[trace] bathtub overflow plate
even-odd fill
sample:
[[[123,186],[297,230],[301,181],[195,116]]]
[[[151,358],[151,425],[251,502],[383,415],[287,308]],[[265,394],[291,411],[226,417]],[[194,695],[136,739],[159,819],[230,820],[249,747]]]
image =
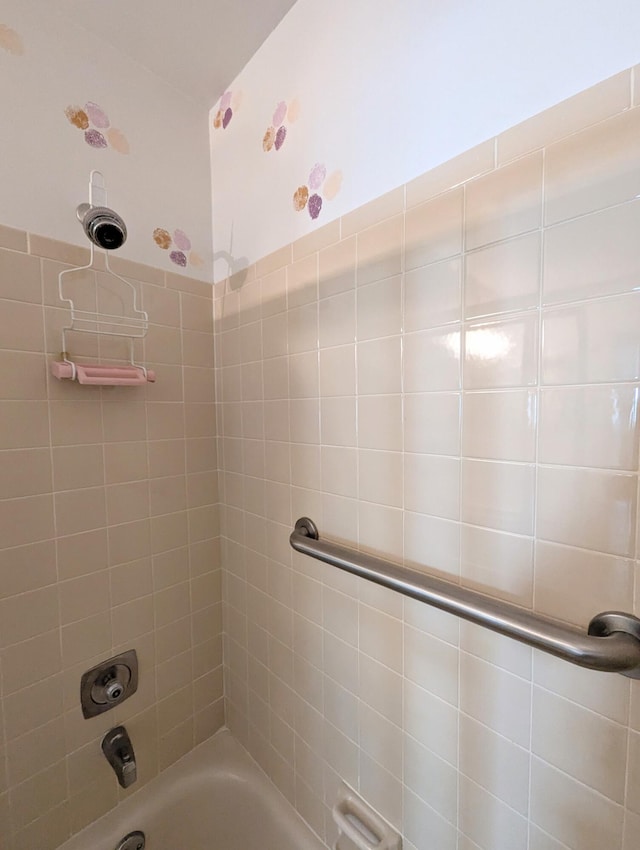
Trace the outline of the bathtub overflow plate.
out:
[[[116,850],[144,850],[146,841],[145,834],[141,831],[134,831],[125,836],[119,843],[115,849]]]

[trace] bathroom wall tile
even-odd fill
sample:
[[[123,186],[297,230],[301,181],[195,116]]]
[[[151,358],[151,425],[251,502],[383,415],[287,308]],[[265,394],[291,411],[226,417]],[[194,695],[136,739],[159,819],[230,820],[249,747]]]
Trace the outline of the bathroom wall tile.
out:
[[[60,671],[61,665],[60,644],[57,631],[52,631],[6,648],[1,655],[3,671],[3,695],[5,696],[35,683]]]
[[[46,370],[45,358],[43,354],[19,351],[8,351],[0,350],[0,399],[15,399],[20,401],[45,399],[47,397]]]
[[[593,383],[637,380],[640,373],[640,348],[635,330],[640,311],[640,298],[634,294],[543,312],[542,380],[544,384],[566,384]]]
[[[46,540],[39,543],[31,543],[24,546],[17,546],[13,548],[0,550],[0,599],[55,584],[56,578],[56,549],[54,540]]]
[[[340,238],[340,220],[337,219],[329,223],[296,240],[292,245],[293,259],[295,261],[309,254],[323,249],[337,242]]]
[[[401,392],[401,379],[402,375],[401,360],[402,355],[401,340],[399,336],[381,338],[365,342],[359,342],[357,346],[357,370],[358,392],[365,395],[374,394],[392,394]]]
[[[430,806],[406,788],[403,795],[404,817],[404,832],[405,838],[403,845],[410,850],[421,847],[423,838],[426,835],[433,839],[442,850],[454,850],[458,847],[457,830],[452,823],[443,818]]]
[[[637,172],[637,137],[640,130],[640,116],[636,110],[628,110],[560,141],[547,149],[545,157],[545,222],[549,224],[597,210],[635,198],[640,192],[640,184]]]
[[[466,187],[465,246],[470,249],[508,238],[524,232],[538,228],[541,224],[542,210],[542,157],[540,153],[535,153],[502,167],[490,174],[470,182]]]
[[[465,326],[464,341],[464,352],[463,381],[465,389],[474,389],[523,386],[530,386],[537,382],[538,319],[535,314],[523,314],[515,318],[488,323],[469,323]]]
[[[104,569],[108,566],[108,545],[107,530],[103,528],[63,537],[58,537],[56,541],[58,572],[58,579],[61,580],[73,578]]]
[[[537,415],[536,392],[532,390],[519,390],[515,391],[466,393],[464,397],[464,409],[462,443],[462,454],[468,457],[517,461],[533,461],[535,457],[535,448]]]
[[[497,798],[492,796],[477,784],[462,776],[460,784],[460,830],[477,842],[479,846],[490,846],[496,850],[509,850],[514,847],[525,846],[528,831],[526,818],[514,811]]]
[[[605,843],[615,846],[621,844],[623,819],[623,809],[607,798],[535,757],[532,760],[531,789],[531,805],[530,816],[532,821],[567,846],[578,846],[587,850],[596,850]]]
[[[360,699],[392,723],[399,727],[402,723],[403,702],[402,687],[403,679],[398,674],[366,655],[360,655],[358,661],[358,670],[359,674],[358,691]]]
[[[493,596],[497,596],[529,608],[533,598],[533,542],[531,538],[518,536],[484,528],[465,525],[461,529],[461,564],[460,571],[463,584]]]
[[[287,313],[288,346],[289,354],[294,354],[317,349],[318,343],[318,307],[315,301],[292,310]]]
[[[52,451],[53,467],[53,475],[56,489],[61,490],[75,489],[103,485],[104,481],[103,447],[99,445],[56,447]]]
[[[462,464],[462,491],[461,516],[464,522],[519,534],[531,534],[533,530],[534,502],[534,466],[484,461],[464,460]]]
[[[593,466],[615,469],[637,470],[638,461],[638,435],[637,422],[638,386],[609,385],[600,387],[549,388],[542,390],[540,398],[540,432],[539,459],[541,463],[581,466]]]
[[[623,610],[632,594],[633,580],[633,566],[631,561],[599,553],[580,550],[539,540],[536,546],[535,589],[536,608],[547,615],[581,625],[587,624],[594,614],[594,599],[601,610]]]
[[[314,253],[286,267],[287,304],[289,309],[317,300],[318,296],[318,255]]]
[[[393,451],[400,451],[402,447],[402,400],[400,395],[382,396],[359,396],[358,401],[358,445],[362,448],[369,448]]]
[[[463,195],[462,188],[453,190],[419,206],[415,206],[407,211],[405,218],[405,270],[412,270],[453,256],[460,253],[462,249]]]
[[[455,576],[459,576],[460,551],[458,523],[434,517],[414,513],[406,512],[404,518],[404,557],[408,565],[422,569],[426,572],[438,571]]]
[[[497,138],[498,165],[506,162],[530,151],[548,145],[557,140],[571,135],[590,125],[595,124],[628,108],[630,104],[630,72],[627,70],[613,76],[571,97],[504,132]]]
[[[402,291],[401,278],[397,276],[379,282],[359,287],[357,295],[357,305],[356,316],[358,340],[376,339],[382,337],[398,334],[402,327]]]
[[[45,449],[25,449],[23,450],[0,451],[0,464],[3,470],[3,475],[0,484],[0,498],[9,499],[52,492],[51,460],[49,451]]]
[[[323,445],[350,446],[356,446],[356,399],[351,397],[343,398],[326,398],[321,400],[321,436]]]
[[[0,501],[0,538],[6,548],[12,547],[52,538],[54,534],[53,498],[49,495],[39,495],[23,498]]]
[[[540,253],[541,237],[539,233],[534,233],[512,239],[466,255],[464,289],[464,314],[466,318],[531,309],[538,306],[540,294]]]
[[[454,705],[458,703],[458,652],[455,647],[424,632],[405,625],[404,630],[404,674],[406,678],[440,698]]]
[[[322,348],[355,342],[356,333],[355,291],[348,291],[323,300],[319,303],[319,344]]]
[[[55,493],[56,524],[57,532],[62,535],[69,535],[106,526],[106,512],[105,491],[104,487],[96,487],[79,490],[71,490]]]
[[[321,397],[334,396],[354,396],[356,386],[356,363],[355,344],[329,348],[323,348],[320,352],[320,383],[319,388]]]
[[[50,631],[58,627],[60,622],[58,608],[58,589],[54,584],[50,586],[8,598],[0,601],[0,645],[5,646],[17,643]]]
[[[13,250],[4,250],[4,247],[12,248],[11,244],[5,245],[6,241],[19,246],[21,231],[15,231],[10,228],[2,227],[0,233],[0,243],[3,247],[0,251],[0,298],[9,299],[36,304],[42,303],[42,289],[40,269],[40,260],[25,253],[17,253],[22,248],[17,248]],[[17,234],[13,239],[12,234]]]
[[[460,431],[459,427],[460,411],[460,396],[456,393],[429,393],[408,395],[404,399],[404,447],[406,452],[419,452],[435,454],[456,455],[460,450]]]
[[[405,679],[403,689],[404,696],[403,717],[403,727],[405,732],[417,740],[436,755],[455,767],[457,760],[457,712],[455,706],[442,700]]]
[[[635,238],[640,220],[640,202],[634,202],[591,214],[547,229],[545,233],[545,241],[543,275],[543,299],[545,304],[550,304],[630,291],[635,288],[640,265]]]
[[[343,239],[359,233],[377,223],[401,213],[404,208],[404,187],[400,187],[380,196],[342,217],[341,222],[341,234]]]
[[[360,286],[397,275],[402,271],[402,252],[404,236],[404,220],[401,214],[357,233],[357,285]]]
[[[459,764],[461,773],[522,815],[526,817],[528,810],[529,784],[529,754],[527,750],[496,734],[483,725],[462,714],[460,721]]]
[[[267,274],[262,280],[261,285],[261,300],[262,314],[263,318],[281,313],[286,310],[287,303],[286,280],[286,266]]]
[[[404,285],[404,331],[415,331],[459,321],[461,316],[461,258],[454,258],[409,271],[405,274]]]
[[[460,484],[459,479],[459,460],[452,458],[415,454],[404,454],[404,506],[406,510],[452,519],[458,519],[460,510],[459,499]]]
[[[25,231],[4,225],[0,225],[0,244],[3,248],[7,248],[15,251],[24,252],[28,251],[27,233]]]
[[[457,325],[404,335],[403,341],[403,371],[404,391],[408,393],[451,390],[460,388],[460,332]]]
[[[329,297],[354,288],[355,284],[357,248],[357,241],[355,236],[345,239],[319,252],[318,258],[319,268],[319,298]]]
[[[531,685],[524,680],[472,656],[463,652],[460,657],[460,708],[466,714],[517,744],[526,748],[529,742],[530,723],[529,708],[531,697]]]
[[[45,401],[16,401],[0,401],[0,445],[7,449],[36,447],[48,445],[49,441],[49,425],[47,405]]]
[[[627,733],[625,728],[572,703],[538,688],[534,688],[533,695],[532,728],[532,752],[537,756],[618,803],[624,800]],[[589,747],[583,746],[583,742],[589,740]]]
[[[409,182],[406,186],[406,203],[407,209],[430,198],[442,193],[454,186],[458,185],[494,168],[495,162],[495,139],[490,139],[472,148]]]
[[[540,467],[538,475],[537,513],[537,535],[543,539],[624,556],[633,555],[635,546],[636,484],[634,476],[597,470]]]
[[[398,452],[359,450],[358,455],[358,485],[361,498],[375,503],[397,507],[401,507],[403,499],[403,478],[402,455]]]

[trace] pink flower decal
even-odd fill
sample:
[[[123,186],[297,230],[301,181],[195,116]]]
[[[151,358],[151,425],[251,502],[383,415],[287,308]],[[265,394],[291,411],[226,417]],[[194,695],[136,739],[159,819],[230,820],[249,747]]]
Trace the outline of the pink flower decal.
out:
[[[229,125],[233,117],[237,112],[240,107],[242,100],[242,91],[233,92],[229,89],[221,96],[213,121],[213,125],[214,129],[226,129]]]
[[[272,118],[272,123],[265,131],[262,142],[263,150],[266,153],[272,150],[279,151],[282,147],[287,137],[288,130],[288,126],[296,120],[299,114],[299,104],[296,98],[288,103],[284,101],[280,101],[276,106]]]
[[[107,113],[95,102],[89,101],[82,107],[70,105],[65,109],[65,114],[70,124],[83,131],[85,142],[95,149],[111,148],[121,154],[129,154],[129,144],[122,131],[112,126]]]
[[[161,249],[169,251],[169,258],[171,262],[180,267],[184,268],[190,265],[197,267],[203,265],[203,261],[201,257],[191,250],[191,241],[185,232],[180,229],[175,229],[172,234],[167,230],[163,228],[156,228],[153,232],[152,237],[157,246]]]
[[[320,216],[325,200],[332,200],[337,194],[342,184],[342,172],[338,170],[327,176],[327,171],[325,165],[317,162],[311,170],[307,183],[298,187],[293,196],[293,209],[298,212],[307,209],[311,219],[315,220]]]

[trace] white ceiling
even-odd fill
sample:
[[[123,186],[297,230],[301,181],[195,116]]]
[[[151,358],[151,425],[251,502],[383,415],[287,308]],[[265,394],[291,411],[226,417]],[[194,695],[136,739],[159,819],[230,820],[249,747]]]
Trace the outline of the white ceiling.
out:
[[[60,14],[109,43],[159,76],[190,97],[211,107],[292,6],[296,0],[52,0]]]

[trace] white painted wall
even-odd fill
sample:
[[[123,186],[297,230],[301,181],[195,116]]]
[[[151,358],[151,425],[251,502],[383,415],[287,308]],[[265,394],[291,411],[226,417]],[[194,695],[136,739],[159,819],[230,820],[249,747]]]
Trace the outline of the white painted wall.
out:
[[[4,0],[0,6],[0,25],[13,30],[24,48],[21,54],[0,47],[0,223],[81,245],[88,244],[74,213],[78,204],[87,200],[89,170],[98,169],[105,174],[109,203],[126,219],[130,239],[117,255],[207,280],[211,275],[211,209],[206,110],[137,63],[41,3]],[[129,153],[124,155],[111,147],[96,150],[85,143],[82,131],[68,122],[64,111],[69,104],[83,105],[88,101],[97,102],[128,141]],[[158,227],[183,230],[190,238],[193,250],[202,257],[202,266],[177,267],[153,240],[153,230]]]
[[[214,272],[217,280],[229,273],[229,253],[236,267],[249,263],[484,140],[640,60],[640,5],[634,0],[561,0],[540,0],[528,3],[503,0],[299,0],[229,89],[242,92],[243,101],[226,130],[210,128],[214,198]],[[342,188],[333,201],[327,201],[315,223],[306,212],[293,211],[292,196],[317,161],[344,173]],[[262,139],[277,102],[298,97],[301,114],[279,152],[263,152]]]

